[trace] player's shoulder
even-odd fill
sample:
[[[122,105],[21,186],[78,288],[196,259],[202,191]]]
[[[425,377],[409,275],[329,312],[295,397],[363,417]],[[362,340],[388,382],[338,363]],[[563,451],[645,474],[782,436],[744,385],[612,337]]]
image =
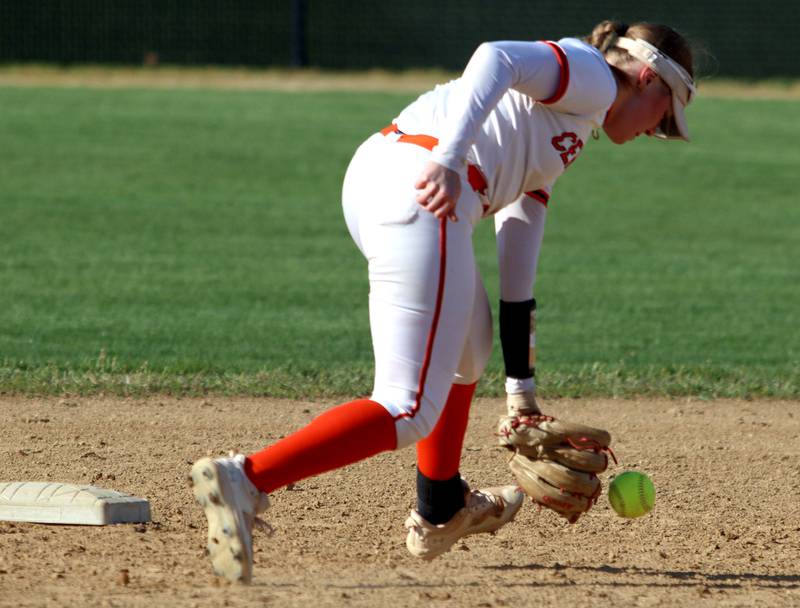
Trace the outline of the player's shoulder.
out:
[[[595,61],[605,61],[603,56],[597,48],[578,38],[572,37],[566,37],[555,42],[565,51],[576,57],[580,57],[586,60]]]
[[[595,112],[604,111],[610,106],[616,96],[617,86],[613,73],[601,52],[593,46],[580,39],[570,37],[560,39],[555,43],[564,54],[569,81],[563,98],[555,109],[562,109],[571,113],[590,114]]]

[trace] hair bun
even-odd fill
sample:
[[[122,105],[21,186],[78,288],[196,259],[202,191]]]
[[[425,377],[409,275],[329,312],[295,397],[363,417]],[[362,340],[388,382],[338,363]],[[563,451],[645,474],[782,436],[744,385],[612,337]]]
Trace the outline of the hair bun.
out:
[[[613,47],[618,39],[626,34],[629,28],[627,23],[617,21],[607,20],[595,26],[586,40],[589,44],[597,48],[601,53],[605,53],[608,49]]]

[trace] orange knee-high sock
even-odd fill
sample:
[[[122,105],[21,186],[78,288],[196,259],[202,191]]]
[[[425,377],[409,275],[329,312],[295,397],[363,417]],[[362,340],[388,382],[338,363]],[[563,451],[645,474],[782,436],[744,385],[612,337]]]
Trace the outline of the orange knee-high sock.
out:
[[[477,382],[469,385],[453,384],[443,411],[432,433],[427,437],[417,443],[417,466],[419,471],[428,478],[432,480],[449,480],[458,473],[464,436],[467,428],[470,405],[476,388]]]
[[[381,452],[395,449],[397,444],[395,424],[393,417],[383,406],[371,400],[363,399],[343,404],[325,412],[314,419],[305,427],[246,459],[245,470],[248,477],[259,490],[269,493],[288,484],[351,464]]]

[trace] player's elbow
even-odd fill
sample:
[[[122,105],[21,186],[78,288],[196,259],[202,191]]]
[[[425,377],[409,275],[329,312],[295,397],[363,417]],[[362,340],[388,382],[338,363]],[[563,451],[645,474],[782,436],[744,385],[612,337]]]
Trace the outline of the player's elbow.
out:
[[[509,56],[502,47],[501,42],[484,42],[477,47],[470,61],[471,64],[475,64],[486,67],[495,66],[511,67],[511,61]]]

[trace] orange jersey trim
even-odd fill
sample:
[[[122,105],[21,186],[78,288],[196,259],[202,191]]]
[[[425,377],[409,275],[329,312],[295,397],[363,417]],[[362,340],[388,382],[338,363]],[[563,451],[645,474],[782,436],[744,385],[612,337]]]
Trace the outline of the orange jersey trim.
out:
[[[546,207],[547,207],[549,201],[550,195],[545,190],[541,190],[529,191],[524,193],[529,197],[537,201]]]
[[[557,103],[565,94],[569,84],[570,72],[568,59],[563,49],[557,43],[550,41],[542,41],[549,46],[554,53],[558,62],[560,69],[560,79],[558,87],[555,93],[550,97],[539,102],[547,105]]]

